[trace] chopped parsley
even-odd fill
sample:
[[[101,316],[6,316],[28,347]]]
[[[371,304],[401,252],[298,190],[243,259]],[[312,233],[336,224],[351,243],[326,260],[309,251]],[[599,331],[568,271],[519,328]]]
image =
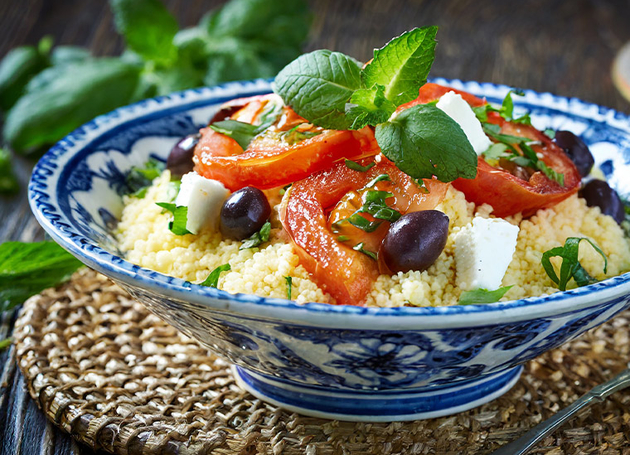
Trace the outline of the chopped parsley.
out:
[[[222,120],[209,125],[210,128],[219,133],[223,134],[232,138],[240,145],[243,150],[246,150],[253,139],[276,122],[282,113],[282,105],[273,101],[269,101],[265,106],[260,116],[260,123],[257,125],[230,119]]]
[[[371,163],[366,166],[363,166],[356,162],[348,159],[346,159],[345,162],[346,166],[351,169],[360,172],[366,172],[377,164],[374,162]]]
[[[257,247],[262,244],[268,241],[270,235],[271,225],[269,221],[266,221],[263,225],[259,231],[255,233],[248,239],[244,241],[239,250],[242,250]]]
[[[483,304],[494,303],[499,301],[513,286],[505,286],[507,287],[502,287],[496,290],[490,291],[486,289],[477,289],[470,291],[463,291],[459,300],[459,305]]]
[[[231,271],[231,267],[229,263],[226,263],[215,268],[202,283],[198,283],[202,286],[211,287],[217,288],[220,275],[223,272]]]
[[[304,140],[309,139],[318,135],[322,133],[324,130],[314,131],[300,131],[299,128],[303,126],[308,124],[303,123],[295,126],[287,131],[282,133],[282,137],[284,141],[291,145],[293,145]]]
[[[171,232],[176,235],[182,235],[191,234],[191,232],[187,230],[187,217],[188,207],[184,206],[177,206],[173,203],[163,202],[158,202],[155,204],[168,211],[173,215],[173,219],[169,223],[168,227]]]
[[[374,260],[377,260],[377,254],[364,248],[364,244],[365,243],[361,242],[359,243],[353,247],[353,249],[362,253],[368,256]]]
[[[541,260],[542,265],[547,274],[550,278],[558,287],[562,291],[566,290],[568,282],[573,278],[578,288],[599,281],[590,276],[580,263],[578,259],[579,247],[580,242],[584,240],[591,244],[595,251],[601,255],[604,260],[603,272],[607,274],[607,258],[604,253],[594,242],[587,238],[574,237],[570,237],[566,239],[564,246],[552,248],[544,253]],[[552,257],[562,257],[562,263],[560,269],[560,275],[558,276],[550,260]]]
[[[292,277],[290,276],[285,276],[286,285],[287,289],[286,288],[287,294],[287,299],[291,300],[292,294]]]

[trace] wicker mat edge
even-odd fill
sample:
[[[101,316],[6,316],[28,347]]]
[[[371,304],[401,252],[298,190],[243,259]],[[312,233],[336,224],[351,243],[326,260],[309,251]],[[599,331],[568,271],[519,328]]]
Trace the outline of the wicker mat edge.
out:
[[[229,371],[229,365],[157,318],[105,277],[84,268],[63,286],[45,292],[26,301],[14,330],[19,367],[25,378],[30,394],[51,422],[92,448],[125,455],[182,454],[368,454],[487,454],[574,401],[578,396],[622,370],[629,356],[630,311],[573,341],[529,363],[517,385],[505,395],[481,407],[452,416],[422,421],[384,424],[349,423],[306,417],[264,403],[238,388]],[[619,392],[602,404],[594,406],[541,443],[532,453],[630,455],[630,392]]]

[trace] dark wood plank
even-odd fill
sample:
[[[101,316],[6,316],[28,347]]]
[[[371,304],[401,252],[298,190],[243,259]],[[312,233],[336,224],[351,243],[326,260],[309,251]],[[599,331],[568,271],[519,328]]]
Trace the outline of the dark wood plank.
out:
[[[370,58],[374,47],[379,47],[392,37],[411,27],[432,24],[440,26],[438,51],[432,75],[469,80],[488,81],[575,97],[630,113],[630,104],[619,95],[612,84],[610,70],[613,57],[625,42],[630,41],[630,3],[626,0],[533,0],[525,2],[458,0],[311,0],[314,21],[307,49],[328,48],[345,52],[365,61]],[[54,36],[56,43],[86,46],[96,55],[118,55],[124,47],[124,42],[115,32],[111,13],[106,0],[5,0],[0,2],[0,58],[16,45],[35,44],[46,34]],[[76,445],[67,435],[53,428],[24,392],[23,380],[16,368],[13,349],[0,352],[0,454],[16,454],[19,448],[22,454],[90,454],[94,452]],[[33,160],[18,159],[17,172],[22,183],[22,192],[14,198],[0,198],[0,241],[11,240],[29,241],[43,239],[43,233],[30,213],[26,199],[26,185]],[[224,2],[218,0],[164,0],[183,28],[196,24],[203,13]],[[3,315],[0,326],[0,339],[10,333],[13,315]]]

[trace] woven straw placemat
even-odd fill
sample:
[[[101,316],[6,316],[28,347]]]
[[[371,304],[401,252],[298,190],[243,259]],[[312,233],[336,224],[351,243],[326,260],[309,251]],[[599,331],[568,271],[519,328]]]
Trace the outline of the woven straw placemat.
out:
[[[348,423],[301,416],[262,402],[237,387],[226,363],[161,321],[105,277],[85,269],[76,273],[71,281],[55,290],[48,290],[26,302],[15,329],[18,362],[32,396],[50,420],[86,445],[118,454],[334,454],[483,454],[491,452],[570,403],[593,386],[611,377],[624,367],[629,355],[629,312],[530,363],[516,386],[502,397],[476,409],[448,417],[422,421],[385,424]],[[618,393],[601,405],[596,405],[539,445],[532,453],[552,455],[569,454],[630,454],[630,391]]]

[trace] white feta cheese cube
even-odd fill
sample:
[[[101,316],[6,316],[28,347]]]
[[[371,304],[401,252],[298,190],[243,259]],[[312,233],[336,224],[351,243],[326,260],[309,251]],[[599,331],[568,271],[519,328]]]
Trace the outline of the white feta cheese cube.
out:
[[[457,122],[464,132],[476,153],[480,155],[488,149],[493,144],[484,132],[481,124],[469,104],[457,93],[450,91],[442,96],[435,106],[444,112]]]
[[[471,223],[460,230],[455,236],[455,257],[458,286],[465,291],[480,289],[495,290],[501,287],[502,280],[515,252],[519,228],[502,219],[488,219],[476,216]]]
[[[176,206],[184,206],[188,207],[186,229],[193,234],[198,234],[202,228],[208,227],[214,231],[218,230],[220,214],[223,203],[230,193],[221,182],[203,177],[193,171],[184,175],[182,178],[179,192],[175,201]]]

